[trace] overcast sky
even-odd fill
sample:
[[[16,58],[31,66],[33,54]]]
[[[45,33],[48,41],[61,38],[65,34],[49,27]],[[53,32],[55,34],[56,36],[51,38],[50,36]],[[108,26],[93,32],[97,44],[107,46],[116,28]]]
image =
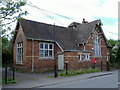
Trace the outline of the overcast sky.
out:
[[[85,20],[89,22],[99,19],[101,19],[103,26],[102,27],[105,34],[108,39],[118,39],[118,7],[118,3],[120,0],[27,0],[27,5],[26,4],[23,8],[23,10],[27,10],[29,14],[23,18],[25,18],[31,20],[32,20],[45,23],[58,25],[61,26],[67,27],[70,23],[74,22],[78,22],[81,23],[83,18],[85,18]],[[29,6],[28,4],[32,4],[31,3],[36,6],[37,6],[37,8],[33,7]],[[39,8],[42,8],[40,9],[36,9]],[[45,10],[40,10],[43,9]],[[46,12],[49,11],[51,12]],[[49,13],[52,12],[54,13]],[[62,15],[64,16],[59,16]],[[45,11],[46,10],[48,11]]]

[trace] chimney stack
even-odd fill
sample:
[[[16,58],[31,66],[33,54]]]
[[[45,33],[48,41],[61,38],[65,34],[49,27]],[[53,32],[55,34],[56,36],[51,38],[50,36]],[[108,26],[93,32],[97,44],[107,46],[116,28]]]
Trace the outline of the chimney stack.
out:
[[[88,23],[88,21],[85,21],[84,17],[82,23]]]

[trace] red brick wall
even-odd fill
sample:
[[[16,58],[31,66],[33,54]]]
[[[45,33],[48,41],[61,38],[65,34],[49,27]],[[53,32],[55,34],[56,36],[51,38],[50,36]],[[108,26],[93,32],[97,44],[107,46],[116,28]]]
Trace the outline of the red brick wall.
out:
[[[84,52],[79,52],[75,51],[77,52],[64,52],[64,60],[67,61],[68,61],[69,69],[77,69],[87,67],[92,67],[93,65],[91,62],[91,60],[89,61],[84,61],[83,58],[84,60]],[[108,49],[104,38],[102,35],[101,40],[101,56],[97,56],[96,59],[97,57],[97,61],[96,65],[99,66],[100,69],[100,64],[102,60],[103,63],[105,68],[105,66],[107,58],[107,53],[110,53],[110,49],[109,48]],[[91,56],[90,55],[90,59],[92,59],[94,56],[95,58],[93,50],[91,49],[94,48],[93,38],[90,36],[88,40],[86,46],[85,44],[85,49],[88,50],[93,51],[91,53],[89,52]],[[82,53],[82,60],[83,60],[81,63],[79,60],[79,53]],[[96,31],[95,34],[98,34]]]
[[[34,68],[35,72],[50,70],[53,70],[55,61],[59,60],[58,59],[58,54],[59,54],[63,53],[60,48],[59,48],[57,44],[54,44],[54,58],[52,59],[40,59],[39,56],[39,45],[40,41],[36,40],[32,41],[33,40],[26,40],[25,35],[23,33],[21,26],[20,27],[16,36],[15,42],[14,45],[14,65],[18,66],[17,67],[21,68],[21,70],[30,71],[31,73],[32,69],[32,59],[34,58]],[[79,53],[81,52],[73,51],[71,52],[64,52],[64,61],[68,61],[68,65],[70,69],[78,69],[83,68],[92,67],[91,61],[84,61],[80,62],[79,59]],[[21,64],[16,64],[16,47],[19,37],[19,35],[22,35],[23,39],[23,64],[19,65]],[[103,35],[101,38],[101,48],[102,54],[101,56],[103,57],[97,57],[97,62],[99,65],[102,60],[105,65],[106,63],[107,57],[107,53],[110,53],[109,49],[107,48]],[[86,50],[90,50],[92,51],[93,45],[93,38],[91,37],[90,36],[86,45],[85,44],[85,48]],[[32,55],[32,44],[34,41],[34,57]],[[90,58],[93,58],[94,54],[93,51]],[[84,52],[82,55],[82,61],[84,57]]]
[[[104,61],[102,62],[106,63],[107,57],[107,53],[111,54],[110,53],[110,49],[108,48],[107,47],[105,40],[103,36],[101,36],[101,53],[102,59],[101,57],[97,57],[98,59],[98,62],[101,62],[99,60]],[[93,47],[94,48],[93,44],[94,46],[93,39],[94,38],[90,37],[85,47],[86,47],[86,50],[91,50],[91,52]],[[91,53],[92,56],[94,56],[94,52]],[[96,33],[98,34],[97,31]]]
[[[15,39],[13,53],[14,51],[13,57],[13,61],[14,65],[18,68],[17,69],[24,71],[28,71],[31,72],[32,70],[32,57],[33,59],[32,54],[32,40],[27,40],[25,36],[21,27],[21,25],[19,28]],[[52,59],[40,59],[39,56],[39,45],[40,41],[36,40],[34,40],[34,67],[36,72],[38,71],[53,70],[55,61],[56,58],[56,64],[57,62],[57,58],[58,60],[57,53],[60,53],[61,51],[61,50],[55,43],[54,46],[55,51],[54,54],[54,58]],[[19,37],[20,39],[19,35],[22,36],[23,40],[22,38],[23,46],[23,63],[21,64],[16,64],[16,58],[17,60],[16,56],[17,44],[19,41]]]
[[[27,41],[25,36],[21,27],[21,24],[19,28],[20,29],[18,29],[16,37],[14,42],[13,51],[13,64],[18,67],[24,66],[24,64],[26,61],[26,41]],[[23,64],[16,64],[16,58],[17,60],[16,56],[17,52],[16,53],[17,49],[17,43],[21,42],[22,40],[23,44]],[[19,40],[20,37],[22,37],[22,39],[20,42]]]
[[[82,53],[82,59],[83,61],[81,61],[79,60],[79,56],[81,52],[73,51],[75,52],[71,51],[73,52],[65,52],[64,55],[64,60],[67,61],[68,61],[68,69],[71,70],[83,68],[87,68],[91,67],[91,61],[84,61],[83,58],[84,60],[84,53]]]
[[[39,57],[39,45],[40,41],[34,40],[35,41],[29,40],[27,40],[26,49],[26,54],[25,63],[24,61],[23,65],[17,65],[18,68],[18,66],[22,68],[23,68],[23,69],[31,72],[32,70],[32,58],[34,58],[34,69],[35,72],[44,71],[53,70],[54,69],[55,57],[57,62],[57,53],[62,51],[60,49],[55,43],[54,46],[55,51],[54,54],[54,58],[52,59],[48,59],[50,58],[46,59],[45,58],[41,59]],[[32,55],[32,44],[34,41],[34,57]],[[25,68],[27,69],[24,69]]]

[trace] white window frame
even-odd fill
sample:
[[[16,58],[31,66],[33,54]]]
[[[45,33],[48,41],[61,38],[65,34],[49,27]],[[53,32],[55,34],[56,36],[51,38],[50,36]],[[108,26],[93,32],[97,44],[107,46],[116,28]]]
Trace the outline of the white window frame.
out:
[[[40,60],[42,58],[49,58],[53,59],[54,57],[54,44],[52,43],[48,43],[40,42],[39,44],[39,56]],[[48,56],[45,56],[45,51],[48,51],[47,54],[48,52]],[[50,51],[52,51],[52,56],[50,57],[49,51]],[[44,52],[42,57],[41,55],[41,50]],[[46,50],[45,46],[47,43],[48,47]],[[41,45],[42,44],[43,44],[43,48],[40,47]],[[50,45],[52,45],[52,49],[50,49]]]
[[[90,59],[90,54],[84,54],[84,61],[89,61]]]
[[[99,35],[95,35],[94,40],[94,55],[97,56],[101,56],[101,41],[99,37],[97,36]]]
[[[17,42],[17,47],[16,50],[17,48],[16,52],[17,50],[16,57],[16,64],[22,64],[23,62],[23,42],[19,42],[18,44]],[[18,55],[19,55],[19,56],[18,57]]]
[[[79,60],[81,63],[82,59],[82,53],[80,53],[79,56]]]

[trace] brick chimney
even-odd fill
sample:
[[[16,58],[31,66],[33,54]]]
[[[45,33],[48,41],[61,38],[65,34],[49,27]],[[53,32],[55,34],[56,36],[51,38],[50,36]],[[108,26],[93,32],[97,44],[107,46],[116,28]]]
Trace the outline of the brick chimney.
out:
[[[88,21],[85,21],[84,17],[82,23],[88,23]]]

